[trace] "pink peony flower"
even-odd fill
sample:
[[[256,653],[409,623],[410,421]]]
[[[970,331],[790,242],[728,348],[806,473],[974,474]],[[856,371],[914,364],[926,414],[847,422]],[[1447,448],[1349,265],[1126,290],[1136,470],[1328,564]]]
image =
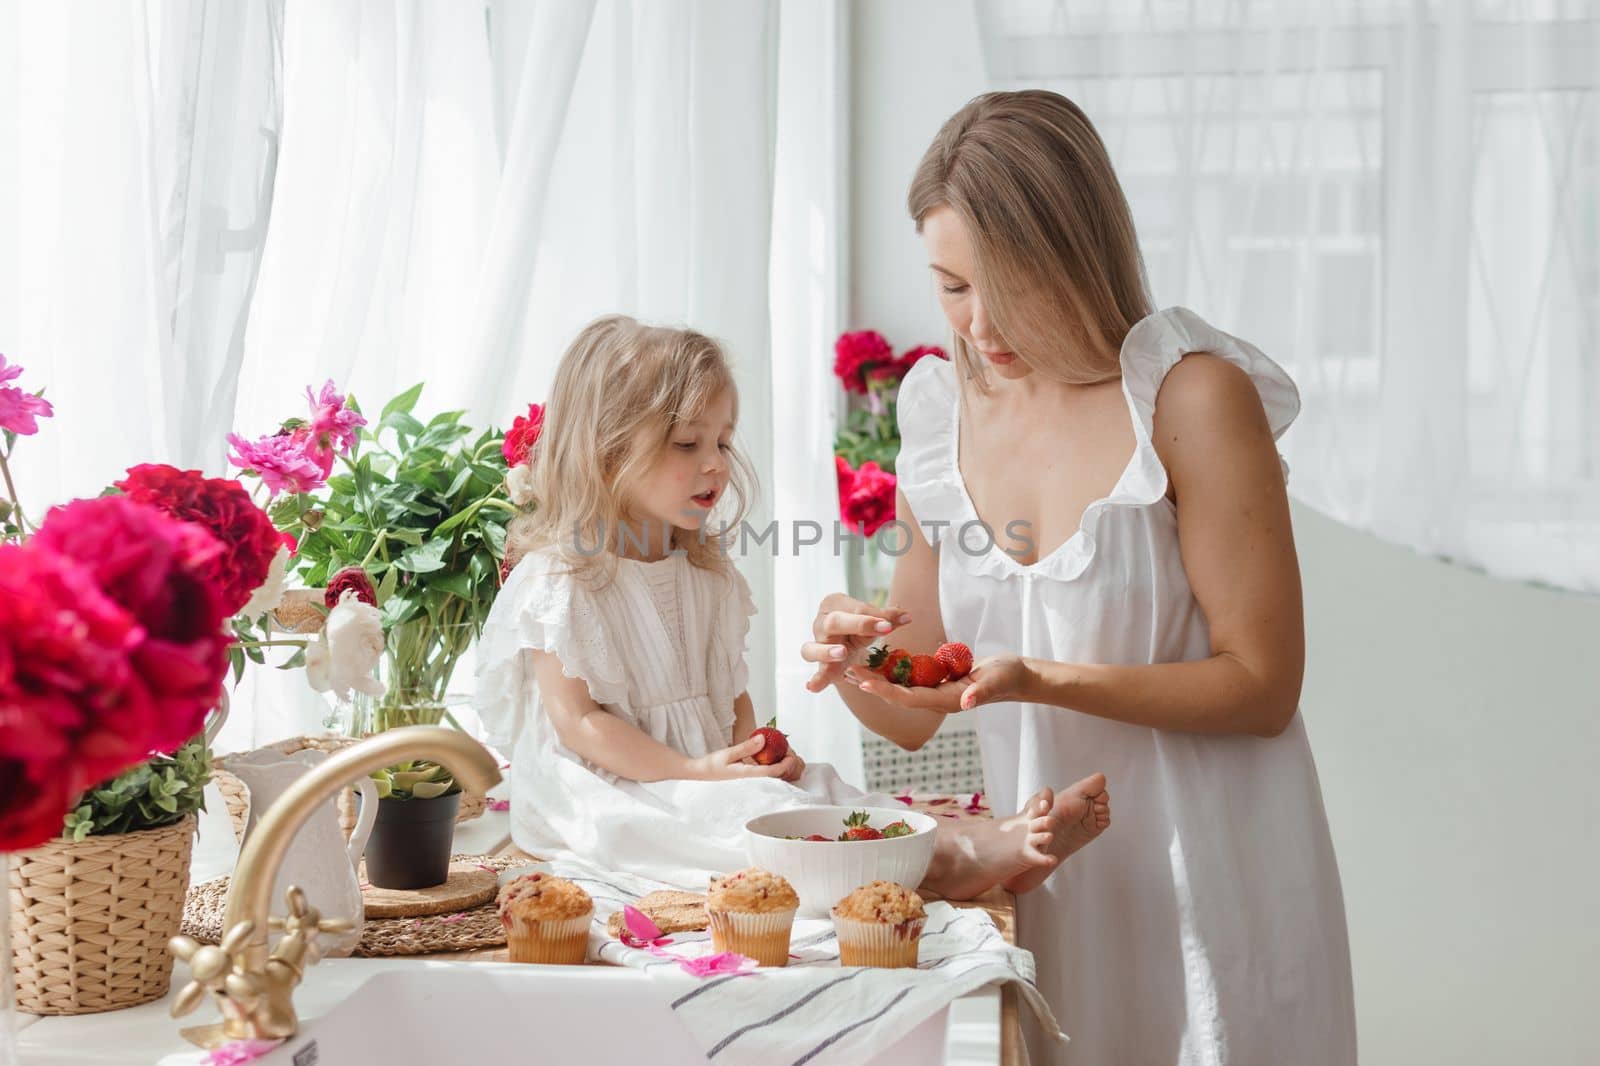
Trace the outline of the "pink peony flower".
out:
[[[38,432],[37,418],[53,416],[53,407],[49,402],[8,383],[19,377],[24,370],[21,366],[13,364],[9,365],[4,355],[0,353],[0,428],[22,436],[32,435]]]
[[[250,442],[236,434],[229,434],[227,440],[233,449],[228,461],[237,467],[260,476],[273,497],[285,489],[297,493],[312,492],[324,485],[332,469],[332,452],[312,455],[308,447],[309,433],[304,428],[291,432],[281,432]]]
[[[283,1043],[282,1039],[259,1040],[255,1039],[245,1039],[230,1042],[213,1049],[202,1062],[202,1066],[245,1066],[256,1061],[275,1049]]]
[[[841,517],[847,527],[866,536],[871,536],[895,517],[895,494],[897,481],[894,474],[882,470],[875,461],[868,460],[854,473],[848,494],[841,502]]]
[[[848,499],[855,476],[855,471],[843,456],[836,455],[836,477],[838,489],[838,494],[841,505],[841,516],[844,501]]]
[[[320,394],[313,394],[310,385],[305,390],[310,407],[311,419],[307,428],[312,447],[318,455],[328,455],[328,469],[331,469],[331,460],[334,455],[347,453],[357,440],[357,428],[367,425],[367,420],[358,412],[348,407],[346,397],[338,392],[333,382],[329,379],[321,388]]]
[[[515,468],[529,462],[532,451],[542,432],[544,409],[540,404],[529,404],[527,416],[517,415],[505,436],[501,450],[509,468]]]
[[[835,343],[834,372],[847,391],[862,394],[867,392],[867,375],[874,366],[894,363],[894,351],[880,333],[873,331],[860,331],[843,333]]]

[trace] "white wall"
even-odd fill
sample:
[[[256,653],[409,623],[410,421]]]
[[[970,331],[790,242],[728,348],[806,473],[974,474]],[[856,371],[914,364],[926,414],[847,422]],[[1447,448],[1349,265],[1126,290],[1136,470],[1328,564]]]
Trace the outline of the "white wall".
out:
[[[1363,1063],[1383,1066],[1428,1063],[1591,1063],[1600,1061],[1600,833],[1600,601],[1499,582],[1386,545],[1297,506],[1294,517],[1305,583],[1310,656],[1303,701],[1343,875],[1352,940]],[[848,327],[880,329],[895,345],[941,341],[943,330],[920,248],[904,209],[905,188],[916,162],[941,122],[985,85],[975,20],[966,0],[874,0],[853,4],[851,313]]]

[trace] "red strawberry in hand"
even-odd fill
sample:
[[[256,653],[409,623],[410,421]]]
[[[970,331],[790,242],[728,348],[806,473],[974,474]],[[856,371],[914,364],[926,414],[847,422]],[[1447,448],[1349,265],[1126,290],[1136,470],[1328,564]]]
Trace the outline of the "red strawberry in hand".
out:
[[[883,839],[884,834],[868,824],[868,816],[866,812],[855,811],[845,819],[846,830],[840,837],[840,841],[862,841]]]
[[[775,727],[775,718],[768,725],[755,729],[750,736],[761,736],[765,738],[764,746],[751,757],[758,765],[774,765],[782,761],[790,751],[786,735]]]
[[[945,665],[933,656],[925,655],[914,655],[897,664],[891,680],[900,685],[914,687],[937,687],[947,679],[948,673]]]
[[[973,655],[969,647],[960,642],[950,642],[940,646],[933,656],[946,667],[948,680],[955,680],[966,676],[971,670],[973,663]]]
[[[909,653],[901,649],[891,648],[886,645],[876,645],[870,650],[866,662],[868,667],[887,679],[893,680],[893,673],[898,663],[911,657]]]

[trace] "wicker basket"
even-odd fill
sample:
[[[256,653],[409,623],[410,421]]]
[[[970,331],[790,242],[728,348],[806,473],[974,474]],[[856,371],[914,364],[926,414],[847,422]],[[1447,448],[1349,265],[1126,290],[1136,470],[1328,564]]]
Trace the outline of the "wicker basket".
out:
[[[9,856],[10,928],[18,1010],[42,1015],[73,1015],[133,1006],[161,998],[169,989],[173,964],[166,942],[180,930],[197,819],[191,814],[172,826],[127,833],[92,836],[82,841],[56,840]]]
[[[248,788],[242,780],[223,769],[223,757],[218,757],[213,760],[213,779],[224,799],[236,840],[242,840],[247,823],[249,806]],[[333,753],[358,742],[355,738],[333,735],[314,737],[298,736],[263,746],[287,756],[308,747]],[[348,788],[337,799],[340,829],[347,839],[354,830],[357,819],[356,791]],[[486,808],[485,796],[464,788],[457,818],[458,823],[480,816]]]

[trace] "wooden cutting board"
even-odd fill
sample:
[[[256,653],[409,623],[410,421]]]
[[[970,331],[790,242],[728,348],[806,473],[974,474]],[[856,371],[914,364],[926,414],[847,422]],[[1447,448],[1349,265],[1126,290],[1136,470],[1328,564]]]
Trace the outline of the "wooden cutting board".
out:
[[[448,879],[443,884],[422,889],[408,890],[378,888],[367,883],[364,864],[362,868],[362,893],[365,917],[372,918],[419,917],[466,910],[483,904],[495,898],[498,891],[498,873],[470,863],[451,863]]]

